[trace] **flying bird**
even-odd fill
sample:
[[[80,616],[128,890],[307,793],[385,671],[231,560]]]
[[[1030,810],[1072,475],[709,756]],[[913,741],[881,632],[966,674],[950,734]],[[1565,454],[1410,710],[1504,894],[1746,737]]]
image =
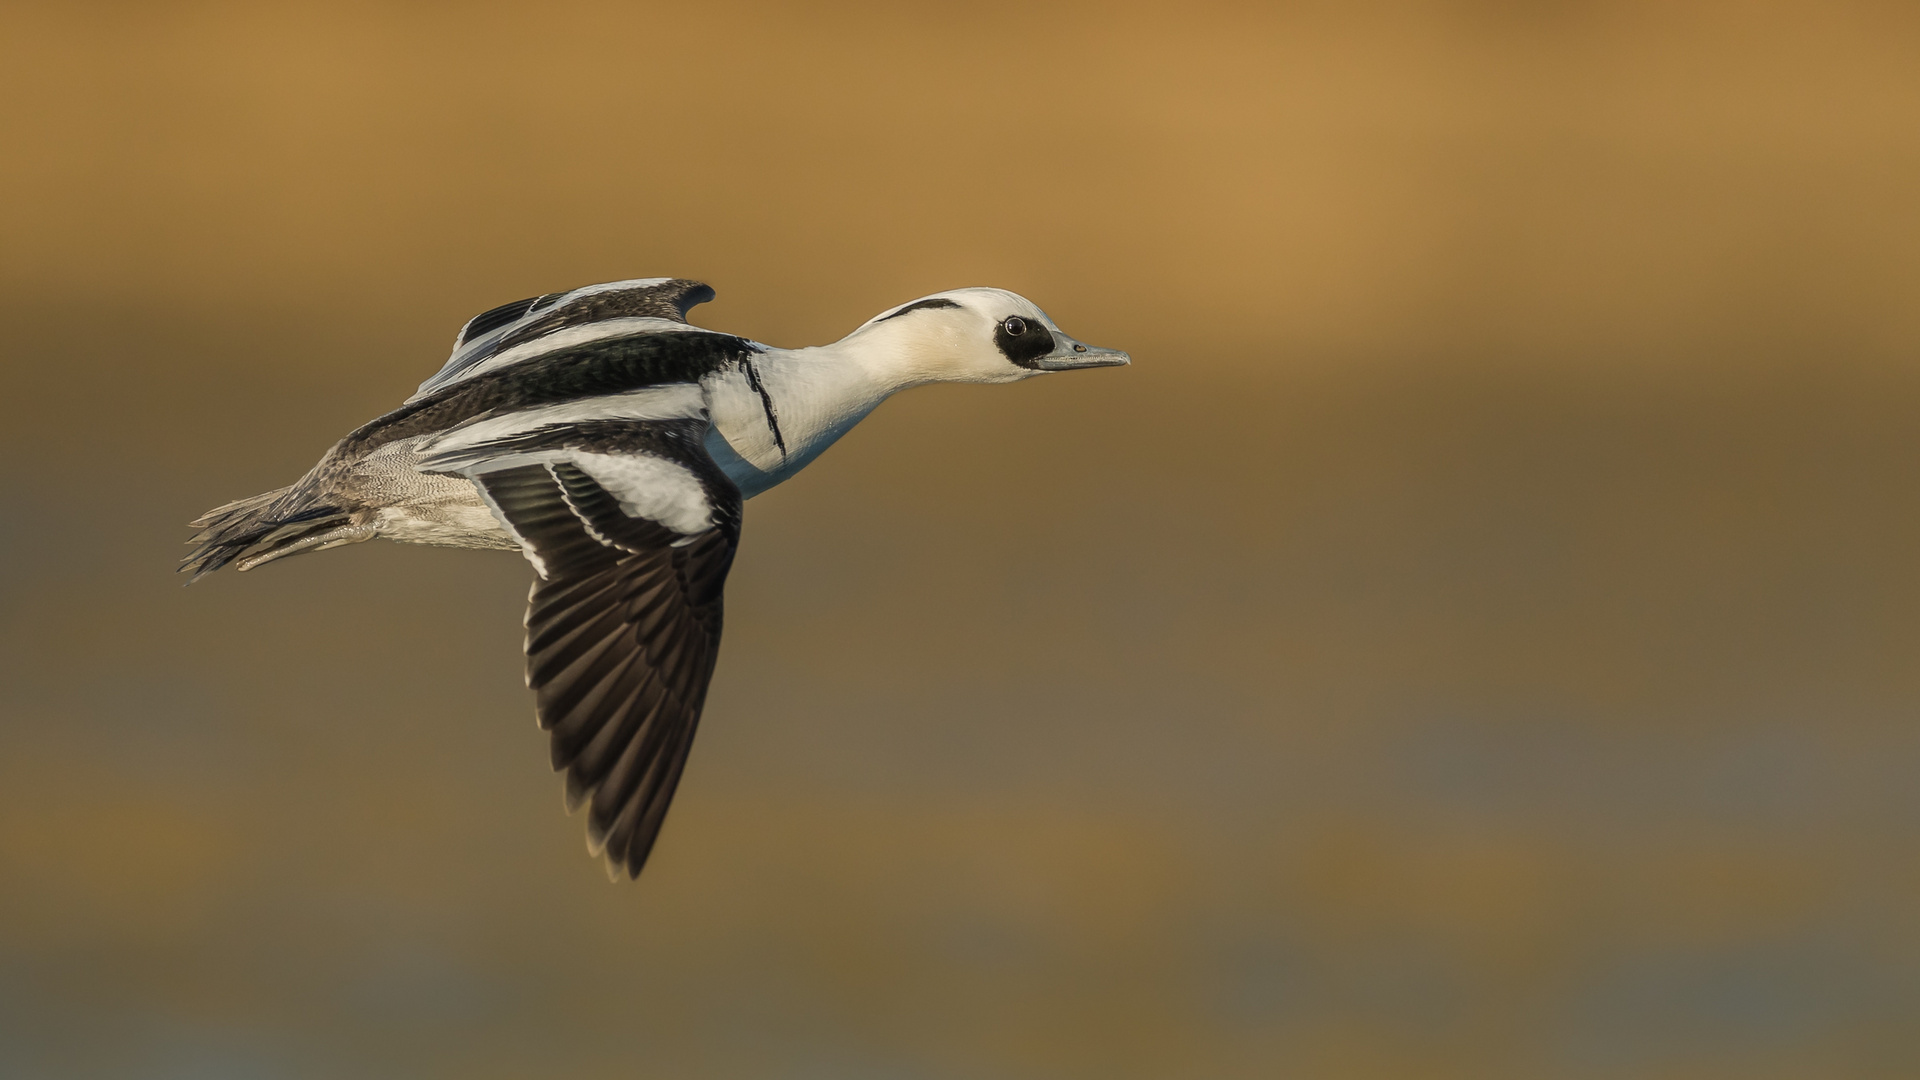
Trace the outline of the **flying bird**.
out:
[[[1048,372],[1128,364],[1127,353],[1078,343],[1026,298],[997,288],[968,288],[934,294],[883,312],[833,344],[788,350],[687,324],[687,311],[715,296],[709,285],[686,279],[653,278],[598,284],[501,305],[466,322],[445,365],[399,408],[346,435],[296,484],[217,507],[193,522],[195,548],[180,568],[194,580],[228,565],[242,572],[284,557],[378,538],[443,546],[519,550],[536,570],[526,617],[526,676],[571,812],[585,805],[589,851],[605,859],[609,877],[637,877],[651,851],[683,769],[718,655],[724,585],[740,536],[743,501],[792,477],[894,392],[934,382],[1011,383]]]

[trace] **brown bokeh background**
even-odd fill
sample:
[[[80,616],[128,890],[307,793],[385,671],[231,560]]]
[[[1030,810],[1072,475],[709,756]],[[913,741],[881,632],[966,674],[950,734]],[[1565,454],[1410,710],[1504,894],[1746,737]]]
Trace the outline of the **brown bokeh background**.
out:
[[[0,9],[0,357],[0,1075],[26,1077],[1322,1078],[1905,1077],[1920,1074],[1920,572],[1920,8],[1843,0],[1212,4],[7,5]],[[405,398],[469,314],[507,299],[615,277],[693,275],[720,290],[696,320],[784,345],[830,341],[885,306],[945,287],[990,283],[1027,293],[1079,338],[1133,351],[1132,369],[903,395],[796,481],[751,503],[719,675],[678,805],[642,882],[609,887],[564,813],[519,676],[520,559],[373,543],[177,588],[182,522],[215,503],[289,482],[340,434]]]

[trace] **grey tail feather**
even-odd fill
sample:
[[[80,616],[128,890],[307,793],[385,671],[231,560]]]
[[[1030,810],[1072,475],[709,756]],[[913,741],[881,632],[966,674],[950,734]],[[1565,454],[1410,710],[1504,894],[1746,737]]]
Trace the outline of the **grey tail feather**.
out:
[[[285,556],[372,538],[373,526],[355,523],[349,511],[331,504],[302,502],[290,486],[229,503],[211,510],[189,524],[199,530],[189,542],[196,546],[179,567],[179,571],[190,574],[188,584],[231,563],[240,572]]]

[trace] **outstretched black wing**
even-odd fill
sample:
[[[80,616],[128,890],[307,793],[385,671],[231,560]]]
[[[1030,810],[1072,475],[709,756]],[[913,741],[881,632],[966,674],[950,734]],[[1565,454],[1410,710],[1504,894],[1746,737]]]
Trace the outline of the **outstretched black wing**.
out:
[[[708,424],[701,417],[652,421],[592,421],[534,428],[478,443],[451,436],[429,450],[428,467],[471,477],[500,520],[516,535],[537,572],[526,619],[527,680],[535,693],[538,723],[551,733],[552,764],[565,772],[569,808],[587,807],[589,850],[605,857],[610,875],[637,876],[654,844],[686,760],[718,653],[722,622],[722,590],[739,538],[741,496],[700,445]]]

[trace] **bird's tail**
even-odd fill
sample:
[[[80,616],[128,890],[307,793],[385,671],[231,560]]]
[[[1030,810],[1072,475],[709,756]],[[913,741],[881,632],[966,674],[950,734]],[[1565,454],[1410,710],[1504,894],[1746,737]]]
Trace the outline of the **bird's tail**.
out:
[[[241,572],[282,557],[370,539],[374,534],[373,525],[354,522],[354,515],[339,506],[302,500],[295,492],[296,485],[235,501],[213,509],[189,524],[200,531],[188,542],[196,545],[178,569],[191,575],[188,583],[232,563]]]

